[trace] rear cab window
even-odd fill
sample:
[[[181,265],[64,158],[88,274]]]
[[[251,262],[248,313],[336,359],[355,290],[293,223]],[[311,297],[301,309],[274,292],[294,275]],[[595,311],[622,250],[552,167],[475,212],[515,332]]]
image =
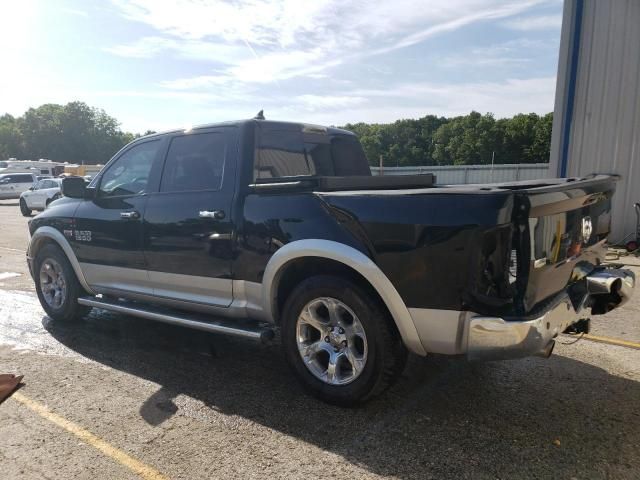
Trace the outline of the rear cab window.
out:
[[[298,124],[261,123],[258,128],[258,135],[254,158],[253,182],[268,182],[274,179],[327,176],[371,176],[368,162],[360,144],[355,136],[346,134],[329,134],[325,128]]]

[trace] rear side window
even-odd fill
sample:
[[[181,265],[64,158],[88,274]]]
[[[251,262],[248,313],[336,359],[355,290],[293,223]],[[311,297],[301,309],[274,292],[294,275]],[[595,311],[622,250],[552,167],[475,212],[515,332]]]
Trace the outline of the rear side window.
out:
[[[260,138],[254,161],[254,180],[285,177],[312,176],[317,174],[317,170],[312,158],[305,149],[302,132],[293,130],[284,129],[280,130],[262,127]]]
[[[200,133],[177,137],[172,139],[167,155],[160,187],[160,192],[174,192],[208,190],[220,190],[224,173],[225,159],[227,154],[226,137],[223,133]]]
[[[331,145],[331,153],[335,176],[370,176],[371,172],[369,164],[363,149],[356,137],[341,135],[332,138]]]
[[[309,176],[336,176],[371,175],[368,162],[360,145],[356,138],[344,135],[336,135],[332,136],[325,133],[313,133],[303,132],[302,128],[282,127],[263,125],[260,130],[260,136],[255,154],[254,165],[254,181],[278,178]]]

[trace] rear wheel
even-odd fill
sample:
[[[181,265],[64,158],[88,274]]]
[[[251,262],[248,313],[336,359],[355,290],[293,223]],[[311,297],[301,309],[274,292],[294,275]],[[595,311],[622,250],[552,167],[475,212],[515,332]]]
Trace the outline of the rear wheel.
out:
[[[282,340],[286,359],[300,381],[312,394],[327,402],[344,406],[351,406],[365,401],[381,393],[398,379],[405,365],[407,352],[386,310],[374,296],[369,294],[355,283],[340,277],[330,276],[316,276],[303,281],[292,293],[286,301],[282,318]]]
[[[27,217],[31,215],[32,211],[32,210],[28,208],[26,202],[22,197],[19,202],[20,210],[22,214],[22,215]]]
[[[43,308],[49,317],[57,321],[71,321],[82,317],[89,313],[90,307],[79,305],[77,299],[85,294],[67,258],[60,248],[55,245],[49,244],[40,249],[35,257],[34,268],[37,295]]]

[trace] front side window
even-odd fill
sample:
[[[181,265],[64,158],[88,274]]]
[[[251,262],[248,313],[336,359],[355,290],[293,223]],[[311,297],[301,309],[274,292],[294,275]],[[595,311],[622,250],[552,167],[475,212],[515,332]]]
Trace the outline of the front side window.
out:
[[[44,185],[46,185],[46,180],[41,180],[35,185],[34,190],[39,190],[44,188],[48,188]]]
[[[226,135],[219,133],[199,133],[177,137],[172,140],[167,155],[160,187],[160,192],[176,192],[210,190],[220,190],[222,183],[227,149],[226,144]]]
[[[160,140],[154,140],[133,146],[116,160],[102,176],[100,183],[99,192],[99,196],[115,196],[139,194],[145,192],[149,178],[153,163],[157,155],[160,144]]]

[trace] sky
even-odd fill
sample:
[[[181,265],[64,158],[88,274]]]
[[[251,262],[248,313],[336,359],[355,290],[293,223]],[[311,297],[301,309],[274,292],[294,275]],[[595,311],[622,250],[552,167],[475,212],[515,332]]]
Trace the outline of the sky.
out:
[[[250,118],[263,108],[267,118],[340,126],[349,122],[387,123],[403,118],[418,118],[428,114],[447,116],[464,115],[473,110],[504,117],[523,112],[547,113],[553,110],[562,12],[562,0],[236,0],[232,1],[210,0],[23,0],[0,3],[0,114],[22,115],[29,107],[80,100],[102,109],[119,120],[125,131],[162,130],[219,121]]]

